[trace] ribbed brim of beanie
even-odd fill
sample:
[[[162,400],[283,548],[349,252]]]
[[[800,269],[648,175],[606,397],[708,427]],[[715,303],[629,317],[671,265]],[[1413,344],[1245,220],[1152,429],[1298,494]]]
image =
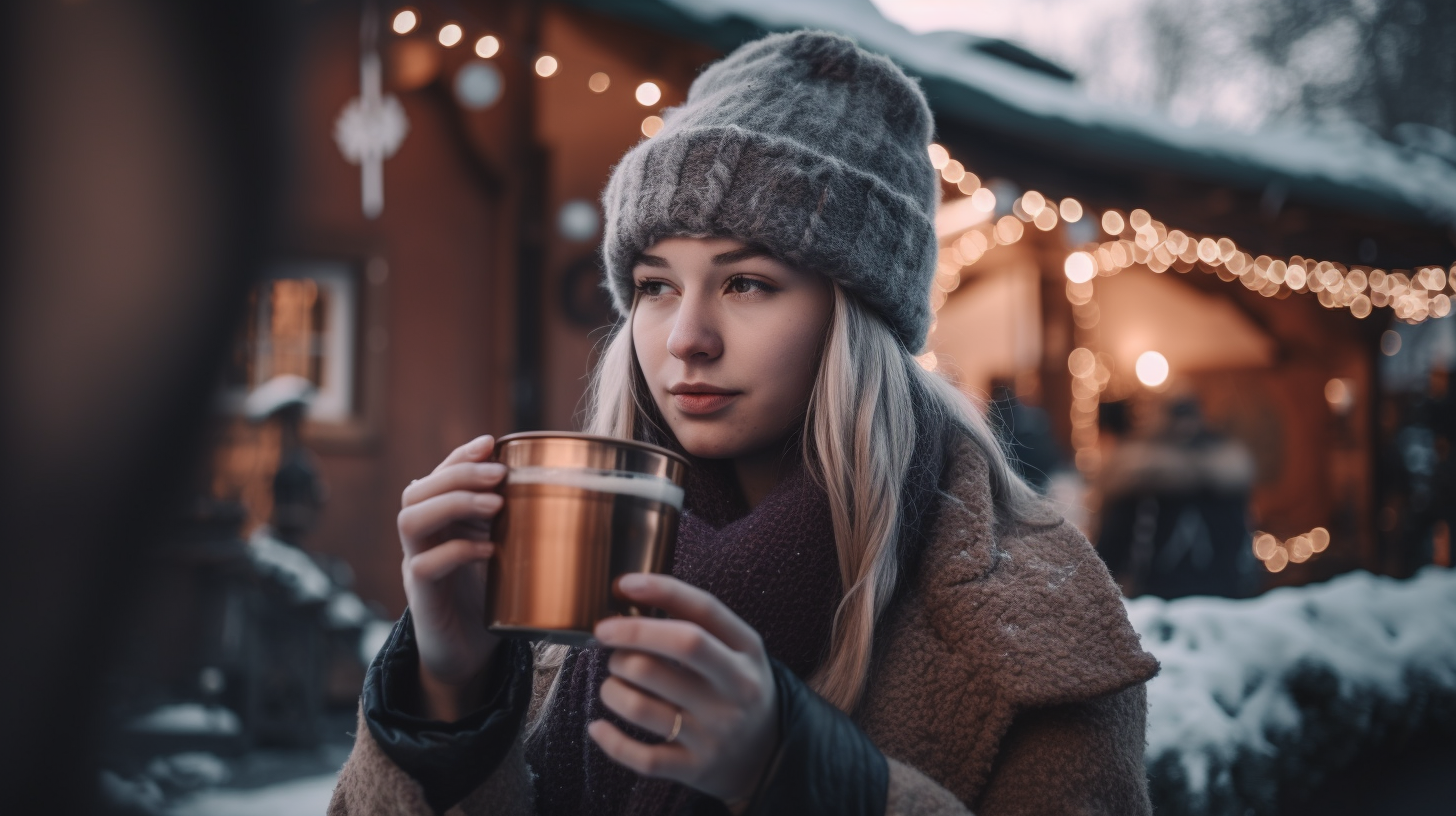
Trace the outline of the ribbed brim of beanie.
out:
[[[841,35],[802,31],[770,36],[747,44],[708,68],[695,80],[683,105],[665,112],[662,131],[631,149],[613,171],[603,198],[606,228],[603,250],[609,288],[618,312],[627,315],[633,298],[632,267],[637,256],[659,239],[677,235],[730,237],[765,249],[794,266],[828,275],[882,317],[909,351],[921,350],[930,322],[929,291],[938,251],[933,219],[941,188],[926,149],[933,129],[930,111],[918,86],[887,58],[866,52]]]

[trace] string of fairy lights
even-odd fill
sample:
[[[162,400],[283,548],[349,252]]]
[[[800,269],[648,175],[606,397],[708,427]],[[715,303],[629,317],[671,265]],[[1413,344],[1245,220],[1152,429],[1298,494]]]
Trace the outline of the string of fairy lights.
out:
[[[483,31],[469,32],[461,22],[449,18],[429,24],[434,32],[434,39],[442,47],[452,49],[471,40],[473,53],[482,60],[490,61],[501,55],[507,44],[497,35]],[[405,37],[422,33],[427,23],[424,12],[419,9],[407,6],[396,9],[390,16],[389,28],[396,36]],[[664,97],[663,82],[653,79],[644,79],[633,86],[632,99],[645,108],[656,108]],[[532,69],[539,78],[546,79],[561,76],[564,67],[561,56],[549,53],[538,53],[532,63]],[[596,71],[587,78],[587,87],[593,94],[606,94],[613,86],[613,78],[605,71]],[[655,113],[647,115],[641,122],[640,129],[645,137],[655,136],[663,126],[663,119]],[[494,78],[497,88],[501,80]]]
[[[1302,257],[1277,258],[1248,252],[1227,236],[1197,235],[1167,226],[1141,207],[1127,213],[1111,208],[1100,213],[1092,239],[1080,243],[1065,257],[1066,296],[1072,307],[1074,325],[1085,332],[1098,323],[1095,281],[1137,266],[1157,274],[1202,272],[1242,286],[1267,298],[1285,299],[1295,294],[1314,295],[1325,309],[1344,309],[1358,319],[1368,318],[1377,307],[1390,307],[1396,319],[1409,324],[1450,316],[1456,288],[1456,264],[1391,270]],[[941,249],[931,297],[931,308],[937,314],[966,273],[995,246],[1016,244],[1028,234],[1028,226],[1049,233],[1061,223],[1074,224],[1091,215],[1074,197],[1055,200],[1033,189],[1021,193],[1012,200],[1008,213],[997,219],[998,195],[939,143],[927,148],[933,167],[964,196],[944,203],[941,211],[960,214],[941,237],[949,239]],[[1114,374],[1114,359],[1083,342],[1070,352],[1067,363],[1071,379],[1070,434],[1077,468],[1090,480],[1101,468],[1098,420],[1100,405]],[[1283,540],[1261,530],[1252,537],[1254,554],[1270,572],[1280,572],[1291,563],[1302,563],[1329,548],[1330,536],[1324,527]],[[1143,386],[1157,387],[1166,382],[1171,370],[1165,356],[1150,349],[1137,358],[1134,373]],[[919,359],[932,370],[939,364],[932,352]]]
[[[1327,549],[1331,540],[1328,530],[1323,527],[1316,527],[1306,533],[1281,541],[1271,534],[1256,530],[1252,538],[1252,547],[1254,554],[1270,572],[1280,572],[1291,563],[1302,563]]]

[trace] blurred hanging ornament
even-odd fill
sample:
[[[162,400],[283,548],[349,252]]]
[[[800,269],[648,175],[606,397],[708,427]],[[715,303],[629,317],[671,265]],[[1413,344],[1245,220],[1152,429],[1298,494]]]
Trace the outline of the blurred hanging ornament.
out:
[[[335,122],[333,138],[347,161],[361,166],[362,211],[366,218],[377,218],[384,209],[382,162],[396,153],[410,128],[402,105],[394,95],[383,95],[381,91],[381,62],[377,51],[369,50],[363,53],[360,60],[361,94],[348,102]]]

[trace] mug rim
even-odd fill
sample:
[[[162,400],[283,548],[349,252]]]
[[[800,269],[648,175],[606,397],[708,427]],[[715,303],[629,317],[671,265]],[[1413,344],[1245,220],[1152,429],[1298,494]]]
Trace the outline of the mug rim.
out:
[[[654,444],[635,440],[577,432],[559,431],[526,431],[508,434],[497,438],[495,445],[497,451],[508,442],[519,440],[549,438],[564,438],[597,442],[635,448],[666,456],[679,462],[686,467],[691,465],[686,457],[676,452]]]

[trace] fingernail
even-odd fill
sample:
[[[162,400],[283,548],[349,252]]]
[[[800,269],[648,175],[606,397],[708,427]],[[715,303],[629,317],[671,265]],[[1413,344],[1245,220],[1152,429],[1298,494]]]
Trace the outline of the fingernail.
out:
[[[617,633],[618,625],[613,619],[609,619],[598,622],[594,629],[594,637],[600,641],[608,641]]]
[[[488,434],[477,438],[472,444],[472,451],[476,454],[482,453],[490,443],[492,438]]]
[[[619,580],[619,587],[624,591],[632,592],[646,589],[649,584],[649,579],[645,574],[639,573],[629,573],[622,576]]]

